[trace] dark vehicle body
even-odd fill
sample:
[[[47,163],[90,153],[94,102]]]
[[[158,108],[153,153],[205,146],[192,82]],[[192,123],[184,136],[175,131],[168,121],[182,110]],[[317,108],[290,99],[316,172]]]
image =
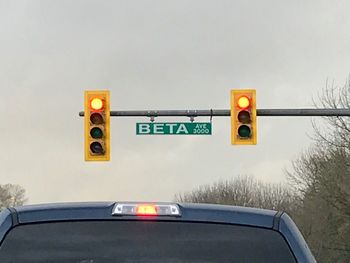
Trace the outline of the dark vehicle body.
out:
[[[96,203],[69,203],[25,206],[5,209],[0,212],[0,262],[14,262],[18,263],[41,262],[72,262],[89,263],[112,262],[245,262],[253,263],[258,262],[300,262],[305,263],[316,262],[298,229],[287,214],[275,211],[231,206],[200,204],[175,204],[179,209],[179,214],[174,216],[168,215],[117,215],[113,213],[118,203],[112,202],[100,202]],[[125,202],[122,204],[135,204]]]

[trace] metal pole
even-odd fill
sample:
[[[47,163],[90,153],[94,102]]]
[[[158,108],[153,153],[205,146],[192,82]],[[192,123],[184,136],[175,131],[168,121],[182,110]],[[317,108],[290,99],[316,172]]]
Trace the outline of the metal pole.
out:
[[[350,116],[350,109],[257,109],[257,115],[260,116]]]
[[[110,116],[117,117],[181,117],[181,116],[185,117],[218,116],[230,116],[230,110],[215,109],[211,110],[137,110],[115,111],[110,111]],[[321,116],[350,116],[350,109],[257,109],[257,116]],[[84,116],[84,112],[79,112],[79,116]]]

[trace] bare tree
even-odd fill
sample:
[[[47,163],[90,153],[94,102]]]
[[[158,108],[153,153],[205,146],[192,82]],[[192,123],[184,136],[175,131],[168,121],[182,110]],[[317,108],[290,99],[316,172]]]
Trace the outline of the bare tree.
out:
[[[5,207],[16,206],[23,205],[26,201],[25,195],[25,191],[22,187],[18,185],[8,184],[3,184],[5,185],[0,185],[0,210],[4,208]]]
[[[294,218],[297,222],[319,262],[350,262],[350,168],[350,155],[342,148],[337,148],[327,143],[323,145],[319,144],[303,154],[298,159],[293,162],[293,170],[287,173],[291,183],[295,189],[302,197],[301,205]]]
[[[294,161],[292,170],[286,173],[292,186],[302,198],[301,206],[297,213],[296,220],[319,262],[350,262],[350,117],[325,117],[323,123],[317,125],[313,123],[315,132],[314,136],[315,144],[307,151],[300,155],[300,157]],[[350,109],[350,83],[348,79],[343,87],[336,87],[334,84],[328,85],[319,98],[319,106],[327,108],[345,108]]]
[[[347,151],[350,151],[350,117],[339,116],[337,117],[324,117],[322,123],[323,129],[314,120],[313,123],[315,134],[312,138],[318,143],[324,144],[326,143],[330,146],[338,148],[342,148]],[[324,108],[343,109],[350,109],[350,76],[342,87],[336,86],[334,82],[330,83],[327,80],[326,87],[318,97],[318,101],[314,103],[316,107]]]

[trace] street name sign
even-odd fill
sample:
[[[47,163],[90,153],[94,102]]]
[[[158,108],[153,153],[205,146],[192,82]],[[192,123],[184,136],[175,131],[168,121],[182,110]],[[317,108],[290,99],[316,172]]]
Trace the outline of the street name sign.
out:
[[[136,123],[136,135],[212,135],[212,126],[210,122],[196,122],[174,123],[166,123],[151,122],[147,123]]]

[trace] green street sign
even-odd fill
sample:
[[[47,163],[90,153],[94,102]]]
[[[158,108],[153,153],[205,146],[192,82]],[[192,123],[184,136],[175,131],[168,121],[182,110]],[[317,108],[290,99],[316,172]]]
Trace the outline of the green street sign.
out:
[[[159,123],[152,122],[148,123],[136,123],[136,135],[212,135],[212,126],[210,122],[200,123],[196,122],[176,123]]]

